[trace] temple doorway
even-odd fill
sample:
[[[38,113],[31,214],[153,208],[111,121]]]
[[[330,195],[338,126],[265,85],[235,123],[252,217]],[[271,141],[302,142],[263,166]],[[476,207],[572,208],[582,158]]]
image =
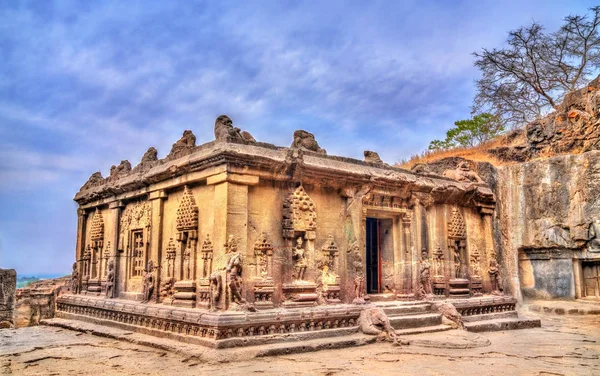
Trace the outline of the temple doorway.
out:
[[[367,218],[366,221],[366,282],[367,293],[374,294],[382,292],[382,263],[381,240],[381,223],[379,219],[375,218]]]
[[[600,298],[600,262],[583,262],[582,264],[584,284],[584,291],[585,297],[590,298]]]

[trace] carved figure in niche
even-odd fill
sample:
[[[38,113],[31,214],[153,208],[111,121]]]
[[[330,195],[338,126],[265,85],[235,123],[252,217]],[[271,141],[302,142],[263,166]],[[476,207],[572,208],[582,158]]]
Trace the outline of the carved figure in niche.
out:
[[[353,304],[365,304],[366,302],[364,298],[365,282],[365,278],[364,267],[359,245],[355,241],[349,250],[352,254],[352,265],[354,269],[355,274],[354,281],[354,289],[355,299],[353,300]]]
[[[431,282],[431,270],[430,272],[431,267],[428,256],[428,252],[424,247],[421,252],[420,282],[420,289],[419,294],[422,299],[432,295]]]
[[[114,264],[114,260],[110,260],[108,263],[108,269],[106,287],[106,298],[113,298],[114,296],[114,287],[115,277]]]
[[[241,255],[238,251],[237,242],[234,236],[230,236],[228,241],[225,245],[228,251],[227,264],[225,269],[228,274],[229,279],[228,282],[231,295],[231,301],[235,303],[246,303],[241,294],[242,286],[242,260]]]
[[[454,259],[455,273],[455,278],[461,278],[462,276],[461,270],[462,268],[462,261],[460,252],[460,248],[457,246],[452,247],[454,251],[453,255]]]
[[[293,144],[292,142],[291,148],[296,149],[304,149],[322,154],[326,154],[326,150],[319,147],[318,143],[315,138],[314,134],[303,130],[296,130],[293,135],[294,139]]]
[[[480,255],[479,251],[476,249],[472,252],[471,258],[471,262],[473,274],[475,276],[479,276],[480,272],[480,264],[479,266],[480,259]]]
[[[215,138],[217,141],[240,140],[251,142],[256,142],[255,138],[248,132],[244,131],[241,131],[241,128],[233,127],[232,120],[226,115],[222,115],[217,118],[215,122],[214,129]]]
[[[297,280],[305,280],[305,274],[307,266],[307,261],[306,252],[303,246],[303,240],[301,236],[296,239],[296,245],[293,250],[294,272],[294,278]]]
[[[367,162],[375,163],[380,164],[384,164],[384,163],[380,157],[377,152],[366,150],[364,152],[364,161]]]
[[[216,271],[210,275],[209,280],[210,291],[211,307],[213,311],[217,310],[217,305],[222,293],[222,277],[220,272]]]
[[[456,169],[452,170],[446,170],[443,172],[443,176],[456,180],[460,182],[471,183],[483,183],[483,181],[478,175],[478,174],[471,170],[470,164],[465,161],[459,163]]]
[[[443,275],[443,271],[442,267],[443,263],[443,253],[442,248],[438,245],[434,252],[435,276],[439,276]]]
[[[390,320],[382,309],[378,307],[373,308],[368,308],[361,311],[358,321],[360,331],[365,334],[379,336],[379,340],[395,340],[396,336],[395,330],[391,325]]]
[[[490,277],[491,287],[491,293],[495,295],[501,295],[500,277],[500,273],[495,255],[490,259],[489,264],[488,273]]]
[[[147,303],[151,301],[153,296],[154,290],[155,279],[154,274],[154,269],[155,269],[153,261],[149,260],[147,263],[147,265],[144,277],[143,288],[143,299],[142,303]]]
[[[599,221],[598,219],[593,222],[590,225],[588,232],[588,246],[591,251],[595,252],[599,252],[600,250],[600,219]]]
[[[77,266],[78,266],[76,262],[74,264],[73,262],[71,281],[71,290],[73,294],[79,294],[80,290],[80,275]]]

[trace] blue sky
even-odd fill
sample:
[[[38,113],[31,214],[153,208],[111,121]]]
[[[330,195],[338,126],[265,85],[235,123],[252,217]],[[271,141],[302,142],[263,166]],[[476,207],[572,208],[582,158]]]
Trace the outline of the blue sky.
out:
[[[484,47],[501,47],[508,31],[536,20],[552,31],[568,13],[584,14],[593,2],[541,1],[316,1],[312,2],[284,1],[205,2],[191,1],[0,1],[0,237],[0,268],[16,268],[19,274],[68,273],[75,256],[76,205],[71,199],[92,172],[99,170],[106,176],[111,165],[128,158],[135,166],[148,146],[156,146],[162,158],[185,129],[192,129],[200,143],[212,140],[214,119],[222,113],[228,114],[237,126],[249,131],[259,140],[288,147],[297,128],[315,133],[320,144],[330,154],[361,158],[364,149],[376,150],[390,164],[424,150],[432,139],[441,138],[455,120],[468,118],[477,74],[471,53]]]

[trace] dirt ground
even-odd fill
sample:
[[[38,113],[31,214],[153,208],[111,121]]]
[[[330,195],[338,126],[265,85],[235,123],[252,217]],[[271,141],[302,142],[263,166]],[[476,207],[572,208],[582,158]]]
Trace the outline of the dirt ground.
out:
[[[205,351],[193,352],[188,346],[181,351],[173,352],[53,327],[42,326],[11,330],[0,330],[0,374],[35,375],[207,375],[395,375],[408,374],[433,375],[600,375],[600,315],[564,316],[541,314],[542,328],[478,334],[455,330],[446,332],[408,336],[409,345],[395,346],[389,343],[377,343],[359,347],[263,358],[241,359],[226,352],[216,357]]]

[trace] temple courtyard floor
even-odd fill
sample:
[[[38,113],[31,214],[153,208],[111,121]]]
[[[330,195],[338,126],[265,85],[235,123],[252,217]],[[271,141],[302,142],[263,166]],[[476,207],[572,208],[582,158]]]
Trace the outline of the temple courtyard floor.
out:
[[[359,334],[350,339],[353,344],[367,343],[360,346],[309,352],[263,356],[269,352],[259,347],[213,350],[115,329],[97,330],[93,325],[81,323],[77,331],[54,326],[42,326],[0,330],[0,374],[31,375],[212,375],[386,375],[390,374],[449,375],[600,375],[600,315],[558,315],[546,312],[538,312],[543,324],[541,328],[482,333],[473,333],[457,330],[405,336],[401,347],[388,343],[375,343]]]

